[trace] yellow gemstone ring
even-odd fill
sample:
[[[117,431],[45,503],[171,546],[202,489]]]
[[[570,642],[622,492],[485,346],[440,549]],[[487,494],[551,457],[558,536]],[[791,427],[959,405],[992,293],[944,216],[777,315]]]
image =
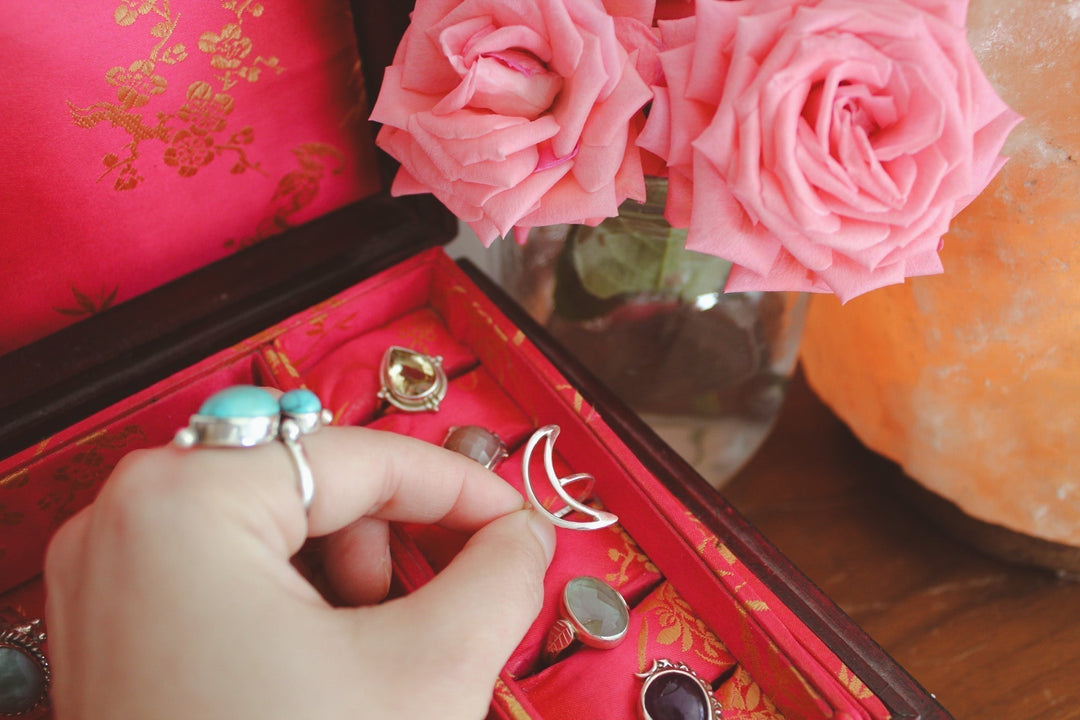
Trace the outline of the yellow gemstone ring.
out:
[[[386,350],[382,360],[380,373],[381,387],[377,396],[398,409],[409,412],[437,411],[447,391],[448,385],[447,377],[442,367],[442,358],[438,356],[429,356],[410,349],[398,346],[392,346]]]

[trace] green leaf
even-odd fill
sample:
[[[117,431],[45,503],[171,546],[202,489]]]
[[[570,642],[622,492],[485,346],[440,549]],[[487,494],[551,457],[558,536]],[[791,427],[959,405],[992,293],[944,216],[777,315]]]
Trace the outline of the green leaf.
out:
[[[620,300],[618,296],[606,299],[601,298],[587,290],[582,284],[573,262],[573,229],[571,234],[561,251],[557,260],[555,270],[555,283],[553,295],[554,313],[565,319],[578,321],[603,316],[618,306]]]
[[[572,242],[573,265],[580,278],[581,286],[601,300],[628,293],[653,293],[677,296],[688,302],[699,295],[721,291],[731,267],[730,261],[685,249],[686,231],[669,227],[661,216],[619,216],[605,221],[595,228],[580,227]]]

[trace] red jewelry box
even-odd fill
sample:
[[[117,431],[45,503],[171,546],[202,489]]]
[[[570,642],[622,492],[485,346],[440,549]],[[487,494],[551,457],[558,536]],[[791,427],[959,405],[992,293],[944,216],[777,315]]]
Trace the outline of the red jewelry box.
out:
[[[512,454],[494,470],[520,490],[522,445],[536,428],[555,423],[562,429],[554,448],[560,476],[585,471],[597,477],[593,502],[620,517],[618,525],[599,531],[559,530],[559,546],[547,578],[544,609],[504,669],[494,692],[491,715],[500,718],[635,718],[643,673],[660,657],[685,663],[710,682],[727,718],[945,718],[947,713],[688,466],[471,265],[453,263],[438,246],[455,232],[454,219],[429,198],[392,199],[384,192],[250,248],[0,359],[0,539],[0,618],[7,621],[42,615],[40,570],[47,539],[63,521],[87,503],[120,457],[134,448],[167,443],[208,394],[236,383],[312,389],[340,424],[368,425],[439,443],[452,425],[478,424],[498,434]],[[632,608],[628,638],[613,650],[576,647],[546,667],[538,661],[545,634],[557,616],[561,588],[576,575],[598,576],[620,591]],[[379,408],[379,363],[386,348],[395,344],[442,357],[450,383],[438,412],[409,413]],[[401,525],[393,533],[396,592],[407,592],[425,582],[452,557],[462,538],[434,528]],[[354,8],[366,70],[379,69],[389,60],[404,20],[403,9],[358,2]],[[367,78],[372,94],[379,78]]]

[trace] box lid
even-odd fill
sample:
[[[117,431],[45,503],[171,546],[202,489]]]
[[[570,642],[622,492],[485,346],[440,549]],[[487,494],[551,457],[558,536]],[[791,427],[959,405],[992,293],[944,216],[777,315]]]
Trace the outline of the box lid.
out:
[[[125,93],[120,71],[106,75],[112,95],[97,110],[122,114],[121,122],[145,121],[152,101],[164,98],[171,82],[206,92],[225,127],[202,137],[221,140],[241,114],[237,102],[274,104],[274,109],[257,115],[264,123],[303,124],[292,111],[275,120],[296,97],[317,96],[313,113],[334,115],[342,102],[359,115],[352,132],[337,133],[348,159],[335,176],[333,167],[312,170],[342,180],[322,203],[312,178],[284,172],[269,193],[289,206],[242,243],[216,236],[206,243],[205,190],[189,190],[170,162],[175,152],[153,168],[161,189],[177,194],[171,210],[155,210],[148,169],[142,188],[117,189],[109,171],[89,191],[106,197],[116,212],[138,208],[139,222],[119,222],[99,234],[122,233],[120,246],[138,246],[129,253],[82,238],[69,221],[54,223],[55,186],[21,199],[27,214],[7,217],[0,245],[23,247],[23,254],[7,253],[5,292],[22,298],[30,287],[48,285],[72,268],[107,267],[100,304],[72,282],[76,306],[83,305],[84,318],[60,328],[74,318],[53,308],[63,302],[47,294],[5,303],[9,308],[0,347],[0,441],[0,457],[11,455],[132,392],[299,310],[424,247],[450,240],[456,232],[455,218],[430,197],[391,199],[387,190],[393,162],[375,151],[365,100],[374,95],[408,20],[409,4],[322,0],[313,10],[309,2],[295,2],[255,15],[220,16],[220,7],[204,16],[157,18],[160,28],[138,9],[111,17],[87,33],[133,44],[122,46],[125,56],[146,51],[135,39],[155,38],[169,30],[170,47],[186,46],[187,57],[166,62],[162,49],[136,69],[149,77],[147,94],[136,99]],[[241,190],[220,185],[216,190],[257,226],[268,202],[260,195],[255,209]],[[81,128],[74,108],[63,120],[64,132],[110,134],[102,117]],[[284,56],[309,60],[315,68],[297,67],[298,82],[282,85]],[[281,26],[296,31],[293,15],[307,17],[300,27],[311,32],[306,44],[281,38]],[[112,289],[120,276],[134,279],[139,302],[119,302],[126,294]],[[188,110],[174,112],[170,139],[194,123]],[[20,327],[35,322],[32,301],[54,316],[36,329]],[[136,160],[148,158],[150,146],[168,152],[167,142],[145,140]],[[177,251],[185,255],[184,275],[159,285],[173,274]],[[241,44],[235,63],[223,61],[226,41]],[[353,91],[328,92],[319,83],[355,84]],[[52,332],[25,346],[11,347],[47,327]],[[284,148],[303,165],[318,148],[297,152]],[[49,248],[52,258],[34,258],[32,247]],[[343,77],[343,62],[354,75],[362,67],[363,79]],[[259,64],[249,57],[261,47],[268,51]],[[212,80],[190,80],[209,66]],[[227,28],[196,32],[215,20]],[[62,73],[62,68],[41,69],[46,78]],[[288,139],[273,133],[268,146]],[[235,123],[234,136],[251,126]],[[194,68],[187,76],[177,74],[186,64]],[[283,53],[274,56],[268,49],[281,46]],[[84,155],[100,150],[90,142]],[[84,201],[73,212],[88,211]]]

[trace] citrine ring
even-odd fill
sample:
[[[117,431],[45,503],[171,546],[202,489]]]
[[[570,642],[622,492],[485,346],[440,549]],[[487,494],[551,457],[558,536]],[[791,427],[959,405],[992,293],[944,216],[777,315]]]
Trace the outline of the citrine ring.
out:
[[[305,389],[291,390],[278,397],[263,388],[247,385],[238,385],[226,388],[210,396],[189,420],[189,425],[175,433],[174,442],[178,447],[214,447],[247,448],[266,444],[276,440],[282,443],[288,452],[297,475],[300,494],[305,511],[309,508],[314,495],[314,479],[304,448],[300,441],[303,435],[309,434],[332,421],[332,416],[313,392]]]
[[[398,346],[390,346],[383,355],[380,372],[381,387],[377,394],[379,398],[402,411],[412,412],[437,411],[447,392],[448,382],[440,356],[429,356],[410,349]]]

